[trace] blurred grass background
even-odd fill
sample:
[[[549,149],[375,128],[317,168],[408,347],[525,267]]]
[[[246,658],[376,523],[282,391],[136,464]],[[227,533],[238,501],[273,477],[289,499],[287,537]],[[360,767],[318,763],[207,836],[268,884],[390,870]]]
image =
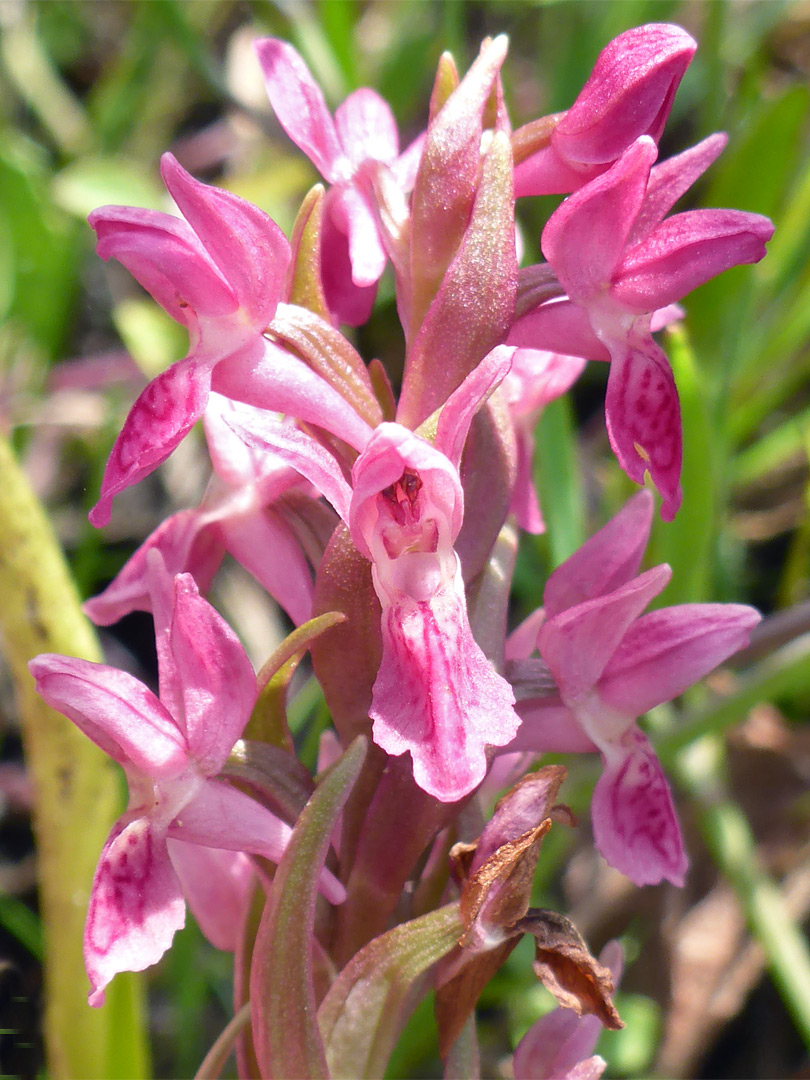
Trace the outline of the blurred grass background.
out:
[[[656,711],[647,723],[674,778],[693,865],[686,889],[635,888],[602,865],[588,844],[587,804],[596,773],[588,761],[574,765],[565,797],[584,816],[578,832],[552,831],[541,858],[535,902],[569,912],[596,953],[610,936],[621,936],[629,961],[618,1004],[628,1028],[605,1036],[601,1047],[614,1077],[781,1077],[810,1075],[810,965],[805,934],[810,908],[810,477],[810,167],[810,7],[807,3],[650,0],[447,2],[330,0],[323,2],[0,0],[0,417],[55,523],[84,596],[98,592],[167,510],[194,504],[208,477],[200,446],[184,445],[156,476],[118,499],[111,527],[99,534],[86,523],[112,439],[143,380],[185,353],[184,336],[118,267],[96,259],[86,213],[106,202],[165,207],[156,164],[169,148],[191,172],[254,200],[287,229],[315,173],[273,121],[250,48],[252,37],[273,34],[295,43],[334,107],[356,86],[374,85],[392,105],[405,143],[423,128],[433,71],[442,49],[451,49],[463,71],[486,34],[508,32],[512,44],[503,77],[514,126],[571,104],[602,47],[621,30],[648,21],[677,21],[696,36],[700,49],[681,86],[660,152],[667,157],[719,129],[729,132],[729,147],[693,196],[703,205],[736,207],[771,215],[778,228],[764,264],[730,271],[688,297],[686,321],[665,340],[681,393],[685,433],[684,506],[673,525],[656,522],[649,561],[668,561],[676,572],[660,603],[714,600],[754,602],[769,618],[756,646],[684,700]],[[546,574],[620,506],[632,489],[608,452],[602,408],[606,370],[592,364],[570,398],[549,406],[538,428],[536,468],[549,533],[522,543],[516,579],[515,620],[538,606]],[[14,702],[5,685],[0,704],[0,964],[15,990],[14,1018],[35,1045],[18,1069],[36,1076],[40,937],[35,895],[35,867]],[[209,948],[191,920],[161,966],[149,973],[155,1076],[190,1077],[230,1015],[230,958]],[[485,992],[480,1023],[485,1075],[496,1076],[518,1037],[550,1002],[535,982],[525,942]],[[221,577],[216,598],[260,664],[274,644],[279,618],[233,568]],[[390,1077],[437,1076],[429,1002],[417,1012],[391,1064]],[[397,370],[402,349],[390,282],[383,283],[375,316],[358,334],[361,351]],[[150,620],[134,616],[104,641],[112,661],[148,671]],[[519,209],[529,262],[538,260],[540,230],[555,200],[524,200]],[[305,686],[295,709],[302,733],[322,715],[318,694]]]

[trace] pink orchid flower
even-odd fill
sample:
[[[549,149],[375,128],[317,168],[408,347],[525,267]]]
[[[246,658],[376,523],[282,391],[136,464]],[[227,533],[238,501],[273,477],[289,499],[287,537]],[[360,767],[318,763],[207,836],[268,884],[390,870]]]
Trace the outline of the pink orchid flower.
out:
[[[133,405],[107,463],[99,500],[89,517],[96,526],[107,524],[114,495],[149,474],[172,452],[204,412],[212,389],[236,400],[289,413],[331,430],[337,422],[349,442],[364,439],[367,427],[338,392],[300,360],[263,336],[281,299],[290,255],[289,243],[274,222],[260,210],[229,192],[194,181],[168,153],[161,160],[162,177],[184,218],[155,211],[115,206],[101,207],[88,217],[98,236],[97,250],[102,259],[116,258],[189,333],[190,353],[151,381]]]
[[[248,416],[256,410],[212,392],[203,418],[215,476],[200,507],[179,512],[169,517],[147,538],[104,591],[84,604],[85,613],[98,625],[110,625],[134,610],[151,611],[149,552],[159,550],[170,575],[189,572],[202,592],[207,592],[226,551],[245,567],[299,626],[311,616],[313,586],[312,573],[285,510],[284,499],[291,492],[306,500],[314,490],[298,473],[276,457],[250,450],[233,432],[223,418],[230,414]]]
[[[322,93],[300,55],[290,44],[270,37],[255,43],[270,102],[283,129],[331,185],[326,199],[322,251],[322,273],[324,289],[330,310],[343,322],[358,326],[368,320],[387,257],[377,220],[370,184],[379,168],[387,169],[399,189],[406,194],[413,187],[424,137],[420,137],[400,156],[397,126],[388,104],[374,91],[365,87],[350,94],[331,117]]]
[[[547,145],[518,164],[515,169],[515,196],[567,193],[575,191],[610,167],[637,138],[647,134],[657,143],[665,126],[676,91],[697,47],[690,35],[679,26],[668,24],[647,24],[626,31],[610,42],[600,54],[590,76],[571,108],[558,116]]]
[[[604,1059],[593,1053],[603,1028],[600,1018],[591,1014],[579,1016],[571,1008],[557,1008],[543,1016],[529,1029],[516,1048],[513,1061],[514,1080],[599,1080],[607,1067]],[[623,951],[618,941],[611,941],[603,948],[598,961],[610,970],[616,987],[619,983],[623,965]]]
[[[510,687],[491,665],[471,634],[458,556],[453,546],[462,524],[464,505],[458,467],[472,416],[507,373],[513,350],[500,346],[487,355],[448,400],[438,416],[435,445],[396,422],[376,427],[353,466],[350,485],[332,455],[308,436],[264,417],[249,424],[230,420],[235,431],[249,444],[278,454],[321,490],[348,526],[357,549],[371,561],[374,586],[382,607],[382,659],[372,693],[373,740],[391,755],[411,752],[415,781],[427,792],[446,803],[460,799],[482,782],[487,768],[486,746],[502,746],[513,738],[519,724]]]
[[[545,590],[544,620],[536,637],[537,648],[556,685],[556,694],[525,698],[517,704],[524,725],[508,751],[600,751],[605,766],[594,792],[591,811],[596,846],[606,860],[638,884],[654,884],[665,878],[681,886],[688,863],[668,785],[651,744],[635,722],[639,715],[676,697],[745,645],[760,616],[752,607],[733,604],[686,604],[641,614],[668,582],[672,572],[666,564],[638,574],[652,519],[652,495],[644,490],[549,577]]]
[[[507,401],[515,432],[517,449],[517,473],[510,509],[520,527],[529,533],[540,534],[545,528],[532,473],[534,446],[534,431],[543,408],[569,390],[584,368],[586,360],[576,357],[534,349],[517,349],[510,370],[503,383],[503,391]]]
[[[178,575],[171,584],[157,552],[150,558],[159,666],[160,697],[130,675],[107,666],[53,654],[39,655],[29,665],[43,699],[70,719],[126,771],[130,795],[128,809],[113,827],[96,868],[85,930],[84,957],[91,986],[90,1005],[102,1005],[105,987],[118,971],[141,970],[158,961],[185,920],[184,890],[201,924],[219,946],[233,947],[243,908],[249,870],[244,851],[278,862],[292,830],[273,813],[217,775],[250,716],[257,692],[253,668],[236,636],[198,591],[189,575]],[[343,898],[343,889],[329,874],[321,880],[325,895],[336,903]],[[214,870],[218,886],[210,888]]]
[[[652,338],[653,316],[730,266],[760,261],[774,225],[762,215],[732,210],[693,210],[665,217],[673,205],[722,150],[726,137],[718,134],[652,170],[657,151],[653,140],[645,135],[634,142],[611,168],[570,196],[552,215],[543,232],[541,247],[569,298],[544,303],[517,320],[507,340],[518,346],[558,350],[611,362],[605,408],[609,439],[621,466],[634,481],[642,483],[647,469],[663,497],[662,518],[671,520],[679,508],[682,437],[678,396],[668,359]]]

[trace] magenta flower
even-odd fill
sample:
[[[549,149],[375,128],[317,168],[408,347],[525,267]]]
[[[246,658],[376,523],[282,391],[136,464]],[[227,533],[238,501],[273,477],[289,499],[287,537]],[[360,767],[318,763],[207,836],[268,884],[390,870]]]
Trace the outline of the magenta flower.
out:
[[[408,193],[413,187],[423,140],[419,138],[400,156],[397,126],[388,104],[374,91],[365,87],[354,92],[338,107],[333,121],[322,93],[300,55],[290,44],[270,37],[255,43],[270,102],[283,129],[331,185],[326,199],[321,264],[324,289],[330,310],[342,321],[357,326],[368,320],[387,257],[379,230],[370,183],[380,166],[387,167],[401,190]]]
[[[515,166],[515,196],[565,193],[575,191],[610,167],[637,138],[647,134],[657,143],[664,129],[676,91],[697,47],[691,36],[678,26],[669,24],[647,24],[626,31],[610,42],[600,54],[589,78],[571,108],[558,116],[547,144]]]
[[[552,574],[545,587],[545,619],[537,636],[537,648],[556,685],[557,695],[524,698],[517,706],[524,725],[510,749],[545,751],[599,749],[605,767],[593,793],[592,812],[595,844],[607,861],[640,885],[657,883],[665,878],[681,886],[688,865],[666,778],[652,747],[635,722],[640,715],[682,693],[746,644],[760,616],[752,607],[733,604],[688,604],[641,613],[668,582],[672,572],[665,564],[637,575],[649,532],[653,508],[652,495],[644,490],[633,497],[621,512]]]
[[[543,251],[569,298],[542,304],[516,322],[507,340],[513,345],[562,351],[601,360],[607,351],[611,362],[606,401],[608,437],[622,467],[632,479],[641,484],[647,469],[663,497],[662,518],[671,521],[681,502],[680,480],[682,441],[678,396],[667,357],[651,337],[652,317],[728,267],[760,260],[774,228],[770,221],[760,215],[732,210],[694,210],[665,218],[672,206],[721,151],[726,139],[718,134],[650,171],[658,151],[649,135],[637,139],[611,168],[569,197],[553,214],[542,233]]]
[[[276,457],[250,450],[233,432],[223,418],[229,414],[247,416],[256,411],[250,406],[237,404],[212,392],[204,416],[204,424],[215,475],[201,505],[196,510],[183,510],[169,517],[147,538],[104,591],[84,604],[85,613],[98,625],[110,625],[134,610],[151,611],[149,552],[158,549],[170,575],[189,572],[202,592],[206,593],[226,551],[245,567],[283,608],[297,625],[311,617],[313,585],[312,574],[285,508],[285,496],[293,492],[305,500],[314,489],[291,468]]]
[[[372,692],[373,739],[389,754],[411,753],[416,783],[436,798],[452,803],[478,786],[486,773],[486,746],[501,746],[512,740],[519,724],[510,687],[491,665],[471,635],[458,557],[453,546],[462,524],[464,505],[458,466],[473,414],[507,373],[513,350],[500,346],[487,356],[445,403],[437,423],[435,445],[397,423],[384,423],[375,429],[353,467],[350,486],[333,456],[309,436],[257,415],[251,422],[230,419],[233,429],[251,446],[267,449],[283,458],[324,494],[350,529],[355,546],[371,561],[374,586],[382,607],[382,660]]]
[[[95,526],[107,524],[113,495],[143,478],[165,460],[204,412],[212,388],[233,399],[292,414],[330,430],[338,423],[346,439],[357,442],[366,434],[365,425],[339,393],[301,361],[263,336],[281,298],[290,256],[288,241],[272,220],[259,209],[226,191],[194,181],[168,153],[162,157],[161,171],[168,190],[183,213],[183,219],[155,211],[115,206],[101,207],[88,218],[98,235],[97,251],[103,259],[116,258],[190,334],[189,355],[152,380],[134,404],[109,457],[99,500],[89,516]]]
[[[216,778],[248,719],[257,693],[254,671],[235,634],[200,594],[189,575],[178,575],[171,586],[157,553],[150,559],[159,665],[160,698],[132,676],[104,665],[47,653],[29,662],[39,693],[125,769],[130,795],[127,812],[115,823],[102,852],[94,878],[85,931],[84,956],[91,987],[90,1005],[103,1004],[105,986],[119,970],[141,970],[158,961],[185,920],[184,888],[202,925],[219,945],[233,945],[245,894],[247,869],[242,851],[279,861],[291,831],[276,815],[230,784]],[[337,903],[344,891],[330,875],[323,878],[324,894]],[[211,873],[217,869],[217,888],[211,888]]]

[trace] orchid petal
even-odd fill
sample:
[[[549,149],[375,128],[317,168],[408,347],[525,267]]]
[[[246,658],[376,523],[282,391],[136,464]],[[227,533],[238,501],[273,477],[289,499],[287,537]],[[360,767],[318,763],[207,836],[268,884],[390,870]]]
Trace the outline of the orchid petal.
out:
[[[651,569],[607,595],[586,601],[549,619],[540,630],[538,640],[539,652],[553,675],[563,701],[572,707],[592,691],[627,630],[653,598],[665,587],[671,576],[670,567],[663,565]]]
[[[204,412],[211,386],[211,368],[193,356],[176,363],[155,378],[141,393],[130,411],[108,459],[101,488],[101,496],[89,515],[90,522],[99,528],[109,522],[112,499],[116,494],[147,476],[169,456]]]
[[[504,749],[505,753],[530,751],[536,753],[594,753],[599,749],[581,728],[574,713],[556,697],[525,699],[517,702],[515,709],[521,720],[521,726],[514,739]]]
[[[290,248],[285,236],[268,215],[250,203],[225,190],[198,182],[183,169],[172,155],[167,153],[161,160],[161,173],[167,188],[207,252],[237,296],[240,307],[249,315],[252,325],[262,330],[271,320],[282,291],[290,258]]]
[[[238,945],[254,872],[250,859],[242,853],[185,843],[169,838],[167,842],[168,853],[175,871],[181,883],[186,900],[205,937],[216,947],[225,951],[234,952]]]
[[[506,338],[507,344],[517,346],[519,350],[540,350],[592,360],[608,361],[610,357],[609,351],[596,335],[584,309],[567,298],[543,303],[515,321]]]
[[[185,729],[191,757],[204,775],[213,775],[219,772],[233,745],[240,736],[250,716],[257,694],[256,679],[252,666],[239,640],[222,617],[203,599],[190,575],[182,574],[174,578],[174,598],[168,645],[175,667],[177,685],[171,694],[181,703],[182,713],[178,720]],[[161,694],[164,694],[164,672],[161,668]]]
[[[330,311],[337,321],[353,326],[359,326],[367,322],[372,310],[377,290],[376,278],[372,284],[360,286],[353,279],[353,270],[348,237],[345,229],[339,228],[331,214],[324,214],[321,242],[321,273],[324,295]],[[376,244],[381,243],[377,237]]]
[[[631,479],[642,484],[646,470],[664,499],[660,514],[665,521],[673,520],[682,500],[680,481],[682,457],[682,437],[679,400],[669,362],[661,349],[651,338],[640,331],[632,333],[626,340],[607,341],[612,353],[605,408],[607,428],[611,446],[621,466]]]
[[[628,630],[602,676],[599,687],[600,698],[609,706],[628,715],[637,716],[662,703],[677,697],[748,643],[751,630],[762,618],[751,606],[731,604],[686,604],[654,611],[638,619]]]
[[[625,310],[646,313],[678,300],[697,287],[732,266],[755,263],[765,256],[765,243],[773,236],[774,226],[769,219],[757,214],[733,210],[711,209],[688,211],[674,215],[655,227],[644,239],[626,252],[617,268],[611,295]]]
[[[356,287],[363,288],[374,285],[380,278],[385,268],[387,257],[381,241],[376,219],[364,197],[355,187],[345,185],[330,189],[326,199],[325,212],[338,231],[347,237],[352,282]],[[328,251],[323,256],[328,259]]]
[[[278,39],[268,38],[256,41],[254,45],[263,74],[269,99],[279,122],[290,138],[310,159],[326,179],[333,181],[341,179],[335,174],[336,166],[344,155],[332,117],[327,108],[323,95],[302,58],[292,46]]]
[[[148,552],[155,548],[160,552],[170,575],[187,572],[192,575],[201,591],[207,591],[224,554],[224,547],[217,530],[206,528],[203,516],[196,510],[184,510],[167,518],[134,553],[115,578],[102,592],[84,603],[83,610],[94,623],[101,626],[111,625],[133,611],[152,611],[147,570]]]
[[[98,235],[97,252],[104,260],[116,258],[177,322],[192,328],[196,315],[225,316],[234,313],[239,305],[238,297],[213,265],[196,235],[186,222],[162,212],[119,206],[104,206],[92,212],[87,220]]]
[[[398,186],[405,195],[413,190],[426,139],[426,133],[423,132],[415,138],[390,167]]]
[[[335,111],[335,127],[345,155],[354,166],[358,167],[368,160],[378,161],[392,166],[399,153],[399,140],[396,122],[390,107],[384,99],[372,89],[361,88],[349,95]]]
[[[611,168],[566,199],[551,217],[544,228],[541,240],[543,255],[552,266],[560,282],[572,300],[585,303],[603,291],[612,280],[617,266],[622,258],[627,239],[644,199],[650,170],[657,154],[655,143],[647,136],[643,136],[630,146]]]
[[[545,525],[540,508],[539,499],[534,485],[533,468],[534,438],[529,432],[516,431],[517,457],[517,469],[515,483],[509,508],[510,513],[514,514],[518,526],[529,534],[540,535],[545,531]]]
[[[724,133],[715,133],[694,146],[655,165],[651,170],[645,198],[628,240],[631,245],[641,240],[663,220],[678,200],[711,165],[725,148],[728,138]]]
[[[185,906],[179,881],[169,859],[163,834],[146,817],[127,822],[123,817],[113,829],[102,852],[94,877],[85,930],[84,945],[85,964],[92,988],[88,1003],[96,1007],[103,1004],[105,987],[117,972],[142,970],[157,962],[170,945],[174,935],[185,923]]]
[[[490,351],[473,369],[453,392],[441,408],[437,423],[435,444],[458,469],[472,419],[509,372],[515,350],[502,344]]]
[[[391,756],[411,752],[415,783],[442,802],[454,802],[476,788],[484,778],[487,766],[485,746],[507,744],[514,736],[520,723],[512,707],[514,700],[510,687],[495,671],[471,635],[460,579],[429,601],[417,602],[402,594],[399,603],[384,605],[382,618],[383,654],[372,697],[373,740]]]
[[[610,593],[629,582],[637,574],[649,538],[654,507],[652,494],[647,491],[640,491],[634,495],[616,515],[552,573],[545,585],[544,604],[547,617],[551,618],[578,604]]]
[[[688,864],[668,785],[658,760],[648,740],[635,725],[624,736],[621,743],[603,749],[605,756],[605,769],[595,788],[591,807],[595,844],[606,861],[639,885],[656,884],[665,879],[682,887]]]
[[[345,522],[348,518],[352,490],[344,478],[338,462],[328,451],[308,435],[267,415],[261,416],[258,412],[244,417],[237,412],[225,417],[225,423],[249,446],[272,453],[285,461],[323,493]]]
[[[184,770],[188,762],[188,752],[183,734],[158,698],[141,682],[129,674],[105,665],[55,654],[42,654],[29,662],[29,669],[37,682],[37,690],[49,705],[73,721],[92,741],[117,762],[155,779],[176,777]]]

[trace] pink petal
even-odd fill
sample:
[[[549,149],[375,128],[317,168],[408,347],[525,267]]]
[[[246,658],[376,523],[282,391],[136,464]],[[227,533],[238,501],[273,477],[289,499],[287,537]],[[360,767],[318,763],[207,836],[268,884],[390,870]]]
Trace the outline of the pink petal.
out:
[[[167,844],[170,859],[181,883],[184,895],[193,915],[205,936],[215,947],[233,953],[238,944],[254,874],[250,859],[242,853],[184,843],[169,837]]]
[[[190,574],[181,574],[174,579],[174,595],[168,645],[173,661],[176,687],[168,689],[182,704],[182,715],[177,717],[186,732],[190,755],[202,774],[211,775],[218,773],[250,716],[257,694],[256,679],[252,666],[239,640],[224,620],[207,601],[203,600]],[[161,695],[164,696],[165,671],[161,670]]]
[[[550,218],[543,231],[541,243],[544,256],[552,266],[560,282],[572,300],[586,304],[602,293],[613,278],[615,270],[622,258],[627,239],[644,199],[650,170],[657,153],[655,143],[647,136],[643,136],[630,146],[611,168],[566,199]]]
[[[92,741],[117,762],[155,779],[175,777],[184,770],[188,762],[188,753],[184,737],[174,720],[151,690],[133,676],[105,665],[53,654],[42,654],[29,662],[29,669],[37,682],[37,690],[49,705],[73,721]]]
[[[169,517],[141,545],[106,589],[83,605],[83,610],[96,625],[111,625],[132,611],[152,611],[147,568],[147,555],[153,548],[160,551],[169,574],[191,573],[201,591],[207,591],[224,554],[224,547],[217,531],[205,527],[199,511],[185,510]]]
[[[325,211],[336,229],[347,237],[353,285],[363,288],[374,285],[380,278],[385,268],[387,257],[381,241],[376,219],[364,197],[354,186],[342,185],[331,189],[326,198]],[[328,258],[328,250],[324,249],[323,258]]]
[[[105,260],[117,258],[176,321],[193,328],[195,316],[203,314],[215,317],[229,315],[237,310],[239,302],[233,290],[216,269],[193,231],[185,221],[157,211],[117,206],[105,206],[94,211],[87,219],[98,235],[97,252]]]
[[[584,163],[604,164],[616,160],[625,148],[642,136],[649,136],[657,142],[663,130],[678,85],[697,48],[696,42],[680,27],[668,24],[648,24],[623,32],[603,49],[588,80],[574,103],[554,130],[551,140],[555,148],[566,160]]]
[[[98,502],[89,514],[90,521],[98,528],[109,522],[112,499],[116,494],[145,477],[167,458],[201,416],[207,403],[211,380],[211,368],[199,360],[190,357],[176,363],[154,379],[141,393],[130,411],[108,459]]]
[[[608,350],[595,334],[585,310],[567,298],[543,303],[515,321],[506,337],[507,344],[517,346],[519,351],[542,351],[594,360],[608,361],[610,357]]]
[[[145,817],[128,822],[123,817],[115,826],[104,847],[95,873],[85,929],[84,958],[92,989],[88,1002],[94,1006],[103,1005],[105,985],[120,971],[140,971],[157,962],[170,945],[174,935],[185,923],[185,906],[179,881],[169,860],[164,834]]]
[[[709,210],[689,211],[672,216],[657,226],[639,243],[626,252],[617,269],[611,295],[626,310],[645,313],[677,301],[694,289],[730,267],[758,262],[766,255],[765,244],[772,236],[774,227],[770,220],[760,215],[733,210]]]
[[[562,194],[575,191],[605,168],[596,166],[584,167],[580,164],[573,166],[564,160],[552,142],[515,166],[515,197],[519,198],[534,195]]]
[[[371,432],[370,427],[336,389],[303,361],[271,341],[257,336],[258,348],[243,350],[215,366],[212,385],[213,390],[236,401],[267,411],[280,412],[303,421],[318,425],[358,449],[364,446]]]
[[[262,70],[269,99],[281,125],[292,140],[310,159],[326,179],[334,181],[342,178],[335,175],[335,168],[343,154],[337,132],[321,91],[303,60],[291,45],[278,39],[269,38],[256,41],[254,45]]]
[[[629,582],[638,572],[649,537],[654,506],[652,495],[646,490],[635,494],[614,517],[553,572],[546,583],[544,597],[546,616],[551,618],[578,604],[610,593]]]
[[[426,133],[424,132],[415,138],[391,166],[392,172],[398,185],[403,193],[407,194],[411,192],[414,186],[426,139]]]
[[[344,478],[339,464],[331,454],[311,437],[298,430],[280,422],[269,414],[262,416],[258,413],[247,416],[237,412],[225,417],[225,423],[249,446],[272,453],[285,461],[323,493],[344,521],[348,519],[351,488]]]
[[[530,534],[539,535],[545,531],[545,525],[542,515],[533,477],[533,462],[534,440],[531,434],[517,430],[516,434],[517,456],[517,472],[509,510],[514,516],[519,527]]]
[[[544,407],[564,394],[574,383],[584,370],[586,361],[579,356],[567,355],[549,351],[520,348],[514,354],[511,368],[504,385],[513,418],[532,418]]]
[[[749,642],[750,632],[761,620],[759,613],[751,607],[733,604],[687,604],[654,611],[641,617],[629,629],[603,674],[599,688],[600,697],[610,706],[629,715],[638,716],[659,704],[673,699],[697,682]]]
[[[520,723],[512,707],[514,700],[510,687],[495,671],[471,635],[460,577],[455,586],[450,586],[428,601],[417,602],[402,594],[399,603],[383,603],[382,625],[383,656],[374,686],[371,712],[373,740],[391,756],[411,752],[415,783],[442,802],[454,802],[476,788],[484,778],[487,766],[486,745],[506,745],[514,736]]]
[[[354,166],[358,167],[368,160],[378,161],[392,166],[399,153],[399,139],[396,122],[389,106],[381,96],[371,89],[361,88],[349,95],[335,112],[336,129],[345,154]]]
[[[646,471],[664,499],[660,516],[666,521],[673,520],[682,500],[680,481],[682,457],[682,435],[678,394],[667,357],[653,339],[640,330],[631,333],[625,341],[610,341],[611,361],[605,407],[607,428],[611,446],[625,472],[637,483],[643,483]]]
[[[505,648],[505,659],[508,661],[528,658],[536,650],[537,638],[540,628],[545,620],[545,609],[541,607],[537,609],[524,619],[507,637]]]
[[[515,349],[502,345],[491,350],[473,369],[453,392],[441,408],[436,429],[435,446],[448,457],[455,467],[459,467],[463,450],[473,417],[509,373]]]
[[[325,215],[321,240],[321,273],[324,293],[330,312],[337,321],[358,327],[368,321],[375,301],[377,289],[376,278],[372,284],[361,286],[355,283],[348,238],[346,229],[340,229],[331,215]]]
[[[177,840],[232,851],[239,851],[262,856],[275,863],[279,862],[291,834],[291,827],[262,805],[224,780],[207,780],[196,797],[186,804],[168,830],[168,835]],[[331,903],[340,903],[345,897],[345,890],[329,871],[323,870],[320,877],[320,889]]]
[[[209,255],[233,290],[254,327],[261,330],[271,321],[283,287],[290,257],[290,248],[285,236],[269,216],[258,208],[227,191],[195,181],[168,152],[161,160],[161,172],[167,188]]]
[[[227,549],[256,579],[284,609],[297,626],[312,617],[313,578],[309,565],[293,532],[280,515],[268,508],[241,515],[234,515],[223,521],[220,527]]]
[[[564,702],[573,708],[591,693],[627,630],[653,598],[665,587],[671,576],[670,567],[663,565],[651,569],[607,595],[586,601],[547,620],[539,632],[538,643],[540,654],[550,670]]]
[[[680,887],[683,883],[688,864],[669,788],[658,760],[649,742],[635,724],[617,745],[605,749],[605,769],[595,788],[591,807],[595,844],[606,861],[639,885],[656,884],[665,879]]]
[[[571,709],[564,705],[555,697],[518,700],[515,708],[522,722],[516,737],[508,746],[505,752],[562,753],[595,753],[598,747],[583,731]]]
[[[663,220],[678,200],[709,167],[723,150],[727,142],[727,136],[723,133],[715,133],[689,149],[655,165],[651,171],[644,201],[629,238],[629,243],[634,244],[642,239]]]

